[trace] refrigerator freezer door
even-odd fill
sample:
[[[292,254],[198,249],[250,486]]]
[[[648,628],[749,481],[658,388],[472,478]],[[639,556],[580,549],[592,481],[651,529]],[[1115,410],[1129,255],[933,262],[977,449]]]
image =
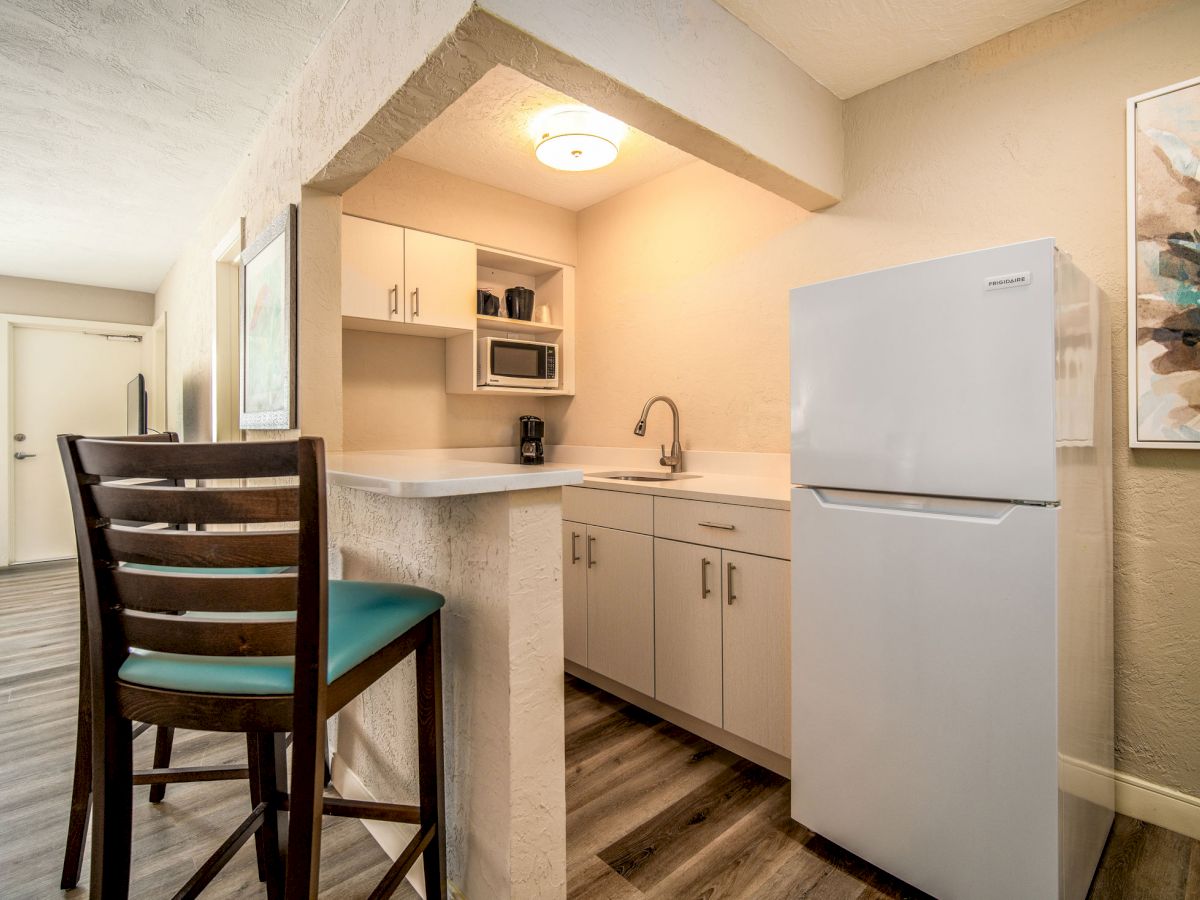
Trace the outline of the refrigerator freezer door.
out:
[[[1055,357],[1054,242],[1044,239],[878,271],[796,289],[791,294],[792,482],[803,485],[937,495],[1037,501],[1055,500]]]
[[[809,828],[936,897],[981,900],[1058,897],[1059,801],[1057,789],[1055,535],[1059,509],[990,502],[799,489],[793,490],[793,664],[792,816]]]

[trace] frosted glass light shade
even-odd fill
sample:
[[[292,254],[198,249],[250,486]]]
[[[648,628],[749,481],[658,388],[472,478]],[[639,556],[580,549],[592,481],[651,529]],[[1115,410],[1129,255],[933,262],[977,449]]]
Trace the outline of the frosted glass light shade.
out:
[[[568,171],[586,171],[601,168],[610,164],[616,159],[620,142],[627,130],[626,126],[608,116],[586,107],[566,107],[549,110],[536,119],[531,130],[536,143],[535,156],[544,164],[556,169]]]

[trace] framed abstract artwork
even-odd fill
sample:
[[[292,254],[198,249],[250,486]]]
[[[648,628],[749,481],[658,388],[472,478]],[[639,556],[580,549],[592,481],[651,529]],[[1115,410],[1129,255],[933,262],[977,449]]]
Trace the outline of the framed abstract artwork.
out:
[[[1127,110],[1128,198],[1129,231],[1128,240],[1129,421],[1130,447],[1140,448],[1200,449],[1200,82],[1198,78],[1129,99]]]
[[[280,430],[296,428],[297,206],[291,204],[242,252],[240,268],[239,315],[240,325],[240,383],[239,428],[251,430]]]

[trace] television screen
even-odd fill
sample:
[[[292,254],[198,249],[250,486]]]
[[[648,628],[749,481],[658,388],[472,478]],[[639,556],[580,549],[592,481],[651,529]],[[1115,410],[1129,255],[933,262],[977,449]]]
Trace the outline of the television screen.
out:
[[[143,375],[139,374],[127,384],[127,435],[140,435],[148,433],[148,400],[145,388],[145,380]]]

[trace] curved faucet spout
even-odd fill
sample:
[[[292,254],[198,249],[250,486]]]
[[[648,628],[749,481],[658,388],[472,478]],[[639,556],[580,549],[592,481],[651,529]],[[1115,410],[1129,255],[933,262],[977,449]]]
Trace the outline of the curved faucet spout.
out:
[[[668,466],[672,472],[679,472],[683,470],[683,457],[680,439],[680,416],[678,407],[672,399],[664,395],[656,395],[648,400],[643,408],[641,415],[634,429],[634,434],[638,436],[645,436],[646,423],[651,407],[657,402],[663,402],[668,405],[672,413],[673,423],[673,440],[670,455],[666,451],[665,446],[660,445],[661,454],[660,465]]]

